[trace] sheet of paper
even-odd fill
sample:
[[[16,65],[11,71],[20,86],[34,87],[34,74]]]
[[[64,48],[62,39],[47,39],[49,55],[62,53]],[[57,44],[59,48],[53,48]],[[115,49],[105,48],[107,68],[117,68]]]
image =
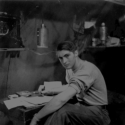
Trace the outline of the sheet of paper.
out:
[[[46,90],[50,90],[54,88],[57,88],[62,86],[62,82],[60,81],[51,81],[49,82],[45,81],[44,84]]]
[[[36,106],[25,101],[24,97],[20,97],[18,98],[11,99],[9,100],[5,100],[4,103],[8,109],[10,109],[20,106],[31,107]]]
[[[25,97],[24,99],[25,101],[30,103],[36,105],[42,104],[50,101],[53,97],[54,96],[44,96],[42,97],[37,96],[33,97]]]
[[[85,29],[89,28],[95,25],[96,21],[85,21],[85,24],[84,25]]]
[[[21,106],[22,105],[20,101],[16,99],[11,99],[13,100],[8,100],[4,101],[4,103],[8,109],[15,108],[13,107]]]

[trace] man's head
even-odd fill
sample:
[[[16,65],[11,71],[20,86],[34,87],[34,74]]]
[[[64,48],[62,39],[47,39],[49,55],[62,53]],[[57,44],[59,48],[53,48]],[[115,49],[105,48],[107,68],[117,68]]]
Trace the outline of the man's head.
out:
[[[64,68],[68,69],[72,69],[74,66],[76,62],[77,56],[78,58],[78,53],[77,48],[73,43],[72,41],[67,41],[63,42],[59,44],[58,43],[57,50],[57,56],[59,59]]]

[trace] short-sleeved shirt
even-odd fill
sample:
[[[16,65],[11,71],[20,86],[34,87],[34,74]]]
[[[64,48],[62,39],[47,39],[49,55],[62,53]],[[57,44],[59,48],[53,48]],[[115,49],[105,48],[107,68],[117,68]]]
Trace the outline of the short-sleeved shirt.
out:
[[[92,63],[84,60],[80,65],[78,70],[75,72],[72,71],[72,69],[67,69],[66,72],[66,80],[69,85],[76,89],[77,93],[76,96],[78,101],[82,101],[85,102],[90,105],[106,105],[108,104],[107,95],[107,90],[105,81],[103,76],[101,72],[97,66],[96,66]]]

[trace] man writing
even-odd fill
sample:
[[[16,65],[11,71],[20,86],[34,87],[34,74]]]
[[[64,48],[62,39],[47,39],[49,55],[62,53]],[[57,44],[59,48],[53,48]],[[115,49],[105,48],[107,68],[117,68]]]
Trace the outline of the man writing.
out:
[[[57,90],[55,90],[55,92],[59,93],[39,111],[33,118],[30,124],[31,125],[35,125],[46,116],[48,116],[48,118],[45,123],[45,125],[70,125],[68,124],[75,125],[108,125],[110,121],[109,116],[108,118],[108,113],[105,107],[108,103],[107,98],[107,90],[104,78],[103,78],[102,74],[98,68],[93,64],[87,61],[80,59],[78,55],[79,55],[77,48],[73,43],[72,41],[67,41],[60,43],[57,47],[57,56],[59,59],[62,65],[66,70],[66,80],[68,84]],[[69,101],[74,97],[76,97],[77,101],[76,103],[69,103]]]

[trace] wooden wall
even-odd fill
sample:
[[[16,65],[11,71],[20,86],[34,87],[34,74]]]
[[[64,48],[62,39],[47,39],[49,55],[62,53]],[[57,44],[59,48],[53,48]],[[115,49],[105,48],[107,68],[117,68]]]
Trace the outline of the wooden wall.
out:
[[[8,94],[12,94],[18,91],[28,90],[30,91],[37,90],[39,85],[44,83],[42,82],[47,81],[49,81],[60,80],[65,82],[65,71],[63,67],[61,65],[56,57],[55,53],[56,43],[68,38],[72,39],[73,35],[73,32],[70,27],[68,23],[56,22],[52,21],[44,21],[45,24],[49,32],[48,37],[49,39],[47,45],[48,43],[48,48],[37,48],[37,34],[36,36],[37,31],[36,29],[40,27],[42,22],[41,20],[37,19],[33,18],[35,19],[26,20],[28,21],[23,25],[23,28],[21,28],[21,38],[22,38],[25,49],[21,51],[19,51],[19,57],[15,56],[16,57],[12,57],[11,54],[13,52],[0,51],[0,98],[2,98],[8,95]]]
[[[20,11],[24,12],[24,19],[21,23],[20,31],[23,44],[26,50],[20,51],[19,57],[14,57],[6,56],[9,52],[4,51],[0,51],[0,99],[8,95],[8,94],[12,94],[18,91],[27,90],[36,90],[41,83],[42,85],[44,81],[61,80],[65,83],[65,73],[64,69],[60,64],[56,57],[54,50],[55,50],[57,44],[61,41],[68,39],[74,39],[74,33],[72,28],[73,18],[76,13],[78,16],[78,21],[89,19],[93,18],[97,19],[97,27],[99,27],[102,21],[106,22],[106,26],[108,27],[108,33],[112,31],[115,26],[115,20],[124,15],[124,7],[108,2],[104,2],[99,3],[99,1],[75,4],[68,3],[56,3],[52,4],[51,2],[48,4],[45,3],[43,7],[40,3],[35,4],[31,2],[30,4],[24,1],[24,4],[13,2],[15,3],[10,4],[11,2],[4,7],[10,12],[17,15]],[[43,21],[48,30],[48,48],[37,48],[37,29],[41,27]],[[98,60],[96,60],[93,54],[89,53],[90,54],[86,54],[86,58],[98,65]],[[107,62],[105,57],[105,60],[101,60]]]

